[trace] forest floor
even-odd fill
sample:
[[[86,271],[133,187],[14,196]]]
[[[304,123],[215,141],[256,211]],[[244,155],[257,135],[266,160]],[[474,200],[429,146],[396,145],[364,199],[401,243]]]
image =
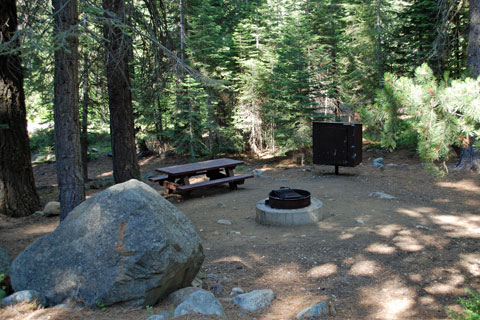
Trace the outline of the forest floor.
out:
[[[466,295],[465,288],[480,289],[480,174],[451,170],[446,178],[435,179],[427,173],[415,153],[405,150],[388,153],[377,150],[364,150],[362,164],[354,168],[341,168],[337,177],[332,166],[298,165],[290,158],[248,161],[237,173],[263,170],[263,176],[248,180],[235,191],[230,191],[226,185],[194,191],[188,199],[169,198],[171,202],[190,217],[203,241],[205,260],[201,270],[205,274],[217,274],[222,280],[223,292],[219,295],[228,319],[257,319],[266,320],[295,318],[298,312],[320,301],[332,302],[337,311],[336,319],[447,319],[446,306],[458,310],[457,297]],[[255,223],[256,203],[281,186],[308,190],[323,203],[324,220],[311,225],[298,227],[268,227]],[[146,309],[136,310],[108,307],[103,311],[78,308],[72,310],[51,308],[34,310],[28,305],[0,309],[0,319],[146,319],[149,313]],[[30,217],[19,219],[0,217],[0,246],[8,250],[11,258],[15,258],[23,249],[37,238],[53,231],[58,224],[58,218]],[[272,289],[276,295],[272,305],[257,312],[243,311],[227,300],[233,287],[242,287],[245,292],[256,289]],[[39,164],[34,167],[36,182],[43,202],[57,199],[55,164]],[[102,157],[89,163],[90,177],[96,179],[111,178],[111,158]],[[159,167],[183,162],[179,159],[160,160],[158,156],[140,160],[142,176]],[[396,196],[395,201],[368,197],[371,192],[382,192]],[[382,169],[373,167],[372,160],[380,156],[384,157],[386,166]],[[155,314],[172,309],[167,303],[152,307]],[[215,279],[205,278],[202,286],[209,290],[215,283]],[[177,319],[215,319],[210,317],[191,316]],[[217,224],[218,219],[229,219],[232,225]],[[87,190],[88,197],[100,190]],[[148,183],[161,192],[161,187]]]

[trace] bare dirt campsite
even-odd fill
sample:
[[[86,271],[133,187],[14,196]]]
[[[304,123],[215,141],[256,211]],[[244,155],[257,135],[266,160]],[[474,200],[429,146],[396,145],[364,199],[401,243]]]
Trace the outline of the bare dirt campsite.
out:
[[[186,199],[168,199],[191,219],[202,239],[206,258],[201,269],[203,289],[215,291],[224,308],[228,319],[292,319],[303,309],[321,301],[332,302],[337,312],[334,319],[444,319],[448,317],[444,307],[460,310],[456,299],[466,295],[465,288],[480,289],[480,252],[478,246],[480,235],[480,174],[451,170],[446,178],[436,179],[427,173],[415,153],[405,150],[387,153],[376,150],[364,150],[362,164],[354,168],[340,168],[340,175],[335,175],[332,166],[299,165],[291,158],[260,160],[246,160],[244,165],[236,170],[240,173],[250,173],[257,169],[257,175],[233,192],[225,185],[195,191]],[[268,196],[269,191],[283,186],[309,190],[313,197],[323,202],[323,221],[309,225],[296,227],[270,227],[255,223],[256,202]],[[31,305],[19,305],[0,309],[0,319],[145,319],[149,316],[172,308],[164,301],[150,309],[135,310],[110,307],[91,310],[83,308],[65,309],[48,308],[35,310]],[[59,218],[31,217],[17,219],[0,217],[0,242],[12,259],[37,238],[54,230]],[[241,287],[245,292],[256,289],[272,289],[276,298],[269,307],[253,312],[241,310],[228,300],[233,287]],[[36,183],[43,202],[57,199],[55,164],[39,164],[34,166]],[[107,181],[111,174],[111,158],[102,157],[89,163],[90,175],[96,182]],[[140,161],[143,177],[157,167],[181,163],[183,159],[151,157]],[[396,199],[382,199],[369,196],[373,191],[392,195]],[[372,160],[379,157],[384,157],[385,168],[373,167]],[[185,316],[177,319],[215,319],[203,316]],[[88,189],[89,197],[107,186],[96,183],[101,189]],[[229,220],[232,224],[218,224],[219,219]],[[161,193],[161,186],[146,182]]]

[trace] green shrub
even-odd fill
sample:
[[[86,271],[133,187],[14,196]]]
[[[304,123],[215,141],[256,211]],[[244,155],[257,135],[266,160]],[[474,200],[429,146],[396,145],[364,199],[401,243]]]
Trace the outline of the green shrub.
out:
[[[450,319],[461,320],[480,320],[480,296],[478,292],[470,289],[466,289],[470,296],[470,298],[460,298],[456,301],[462,306],[462,311],[461,313],[453,311],[448,308],[446,308],[448,315]]]
[[[469,137],[478,137],[480,133],[480,79],[470,78],[451,80],[446,73],[443,79],[436,79],[428,65],[424,64],[415,70],[414,78],[403,77],[399,78],[391,74],[385,74],[385,88],[377,92],[376,104],[372,110],[364,111],[365,117],[370,123],[380,123],[382,146],[392,150],[402,143],[416,143],[418,153],[428,169],[440,174],[447,169],[445,163],[452,154],[452,146],[462,147]],[[400,117],[399,109],[404,114]]]

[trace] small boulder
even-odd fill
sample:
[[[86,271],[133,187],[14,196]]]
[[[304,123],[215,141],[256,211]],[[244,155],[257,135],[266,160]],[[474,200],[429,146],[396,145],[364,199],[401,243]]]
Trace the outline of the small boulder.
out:
[[[169,311],[165,311],[159,314],[152,315],[145,320],[166,320],[170,318],[171,317],[171,313]]]
[[[375,198],[391,200],[396,199],[394,196],[381,192],[373,192],[369,194],[369,197],[371,197]]]
[[[231,296],[239,294],[243,294],[244,292],[245,291],[241,288],[239,287],[236,287],[232,288],[232,289],[230,293]]]
[[[60,214],[60,202],[52,201],[46,204],[43,210],[43,213],[45,217],[55,216],[59,216]]]
[[[299,313],[297,314],[296,319],[301,320],[299,319],[303,319],[316,318],[322,316],[333,316],[337,313],[332,303],[323,301],[303,310]]]
[[[33,217],[43,217],[44,215],[43,211],[37,211],[33,213],[32,216]]]
[[[185,315],[196,314],[194,313],[205,315],[215,315],[223,318],[226,317],[223,308],[221,304],[215,296],[209,291],[204,290],[200,290],[191,294],[181,303],[177,307],[174,312],[174,317]]]
[[[33,289],[44,293],[50,306],[69,301],[79,301],[93,308],[99,303],[105,306],[116,304],[127,307],[142,307],[155,304],[169,292],[189,285],[198,273],[204,258],[201,242],[189,218],[145,183],[133,179],[124,183],[115,185],[88,199],[71,211],[54,232],[40,238],[27,248],[13,261],[11,271],[11,282],[15,291]]]
[[[246,293],[238,295],[233,299],[233,303],[243,309],[250,311],[254,311],[265,307],[271,304],[274,299],[274,295],[273,291],[269,289],[263,290],[256,290]]]
[[[384,167],[384,159],[380,157],[381,158],[377,158],[373,160],[373,166],[376,167]]]
[[[8,306],[9,305],[13,305],[27,301],[28,302],[34,302],[34,301],[39,305],[43,306],[44,308],[46,305],[46,300],[45,296],[41,293],[37,291],[33,290],[23,290],[14,293],[6,298],[2,299],[2,303]]]
[[[167,301],[171,304],[175,306],[177,306],[184,301],[193,293],[202,290],[202,289],[197,287],[191,286],[190,286],[175,291],[168,296]]]
[[[224,219],[220,219],[216,222],[219,224],[226,225],[230,225],[233,223],[229,220]]]
[[[265,177],[264,175],[264,171],[256,169],[252,171],[254,172],[253,173],[255,177],[259,177],[260,178]]]

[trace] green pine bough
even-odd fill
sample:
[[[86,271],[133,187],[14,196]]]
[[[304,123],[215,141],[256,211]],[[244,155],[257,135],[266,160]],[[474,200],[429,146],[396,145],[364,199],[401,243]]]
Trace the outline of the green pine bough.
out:
[[[461,148],[467,145],[470,137],[480,137],[480,79],[465,78],[452,80],[447,72],[442,79],[436,79],[432,71],[426,63],[416,69],[413,77],[398,77],[392,74],[385,74],[384,81],[384,88],[377,93],[376,103],[374,108],[380,116],[378,122],[382,123],[382,145],[395,149],[401,129],[413,131],[417,139],[417,151],[428,169],[439,175],[444,175],[448,170],[445,162],[452,156],[452,145]],[[406,127],[404,123],[410,123]]]

